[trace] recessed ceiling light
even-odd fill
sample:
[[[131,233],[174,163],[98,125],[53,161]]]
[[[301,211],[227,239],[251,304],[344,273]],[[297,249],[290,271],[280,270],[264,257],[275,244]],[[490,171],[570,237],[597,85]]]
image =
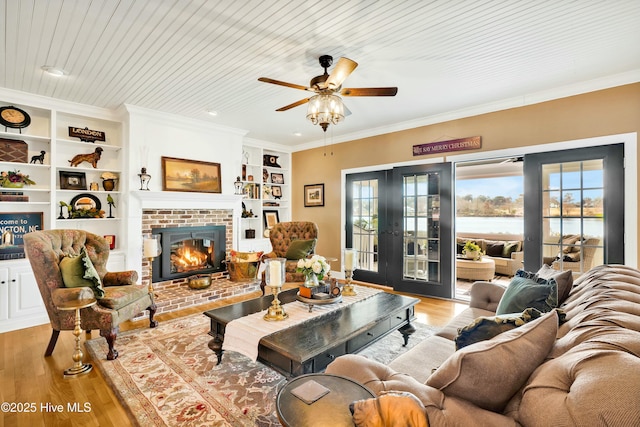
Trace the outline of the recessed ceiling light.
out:
[[[302,136],[302,133],[300,132],[294,132],[293,135],[296,136]]]
[[[40,68],[48,74],[56,77],[60,77],[66,75],[67,73],[62,68],[50,66],[43,66]]]
[[[217,116],[218,114],[218,112],[214,110],[209,110],[207,111],[209,115],[213,116]]]

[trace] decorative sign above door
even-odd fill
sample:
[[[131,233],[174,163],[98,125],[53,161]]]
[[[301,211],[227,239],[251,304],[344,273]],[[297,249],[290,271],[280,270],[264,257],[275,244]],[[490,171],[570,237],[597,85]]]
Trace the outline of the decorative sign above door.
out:
[[[431,154],[437,154],[441,153],[459,151],[481,149],[482,147],[481,137],[479,136],[465,138],[415,145],[413,147],[413,155],[415,156]]]

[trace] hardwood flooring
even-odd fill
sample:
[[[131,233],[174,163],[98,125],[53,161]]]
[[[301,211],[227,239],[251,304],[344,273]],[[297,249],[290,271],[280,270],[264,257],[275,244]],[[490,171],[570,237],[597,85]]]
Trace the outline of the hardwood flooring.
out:
[[[73,364],[71,357],[75,343],[71,330],[61,332],[53,356],[43,357],[51,332],[50,324],[0,334],[0,403],[11,403],[15,412],[8,412],[3,408],[0,418],[0,427],[77,426],[130,426],[129,417],[99,370],[95,368],[88,374],[74,379],[64,379],[62,372]],[[421,298],[416,307],[416,316],[421,322],[436,326],[443,326],[465,308],[466,304],[447,300]],[[260,293],[255,293],[224,302],[214,302],[158,316],[159,322],[198,313],[233,302],[255,297]],[[148,321],[122,323],[120,331],[148,327]],[[91,362],[90,356],[85,352],[84,362]],[[82,345],[86,338],[84,332],[81,336]],[[98,337],[99,333],[94,331],[92,337]]]

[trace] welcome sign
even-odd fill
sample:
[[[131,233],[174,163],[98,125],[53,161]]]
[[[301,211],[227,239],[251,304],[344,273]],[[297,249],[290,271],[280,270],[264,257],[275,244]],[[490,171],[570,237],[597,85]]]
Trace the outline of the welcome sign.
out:
[[[471,137],[423,144],[413,146],[413,155],[415,156],[431,154],[438,154],[448,152],[481,149],[482,145],[481,138],[480,136]]]
[[[5,260],[25,258],[23,239],[24,234],[34,231],[42,230],[43,222],[43,212],[32,212],[30,213],[0,213],[0,260]]]

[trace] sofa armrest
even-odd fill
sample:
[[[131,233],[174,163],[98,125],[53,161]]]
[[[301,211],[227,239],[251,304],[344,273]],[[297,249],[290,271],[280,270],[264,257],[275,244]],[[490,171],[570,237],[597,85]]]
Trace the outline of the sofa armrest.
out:
[[[511,255],[511,259],[517,261],[521,266],[524,259],[524,253],[523,251],[520,251],[516,252],[512,252]]]
[[[470,300],[469,307],[478,308],[490,311],[495,312],[502,296],[505,290],[505,287],[494,283],[482,281],[475,281],[471,287],[470,292]]]
[[[138,273],[134,270],[128,270],[130,271],[114,272],[107,272],[102,280],[104,286],[114,286],[129,285],[136,284],[138,279]]]

